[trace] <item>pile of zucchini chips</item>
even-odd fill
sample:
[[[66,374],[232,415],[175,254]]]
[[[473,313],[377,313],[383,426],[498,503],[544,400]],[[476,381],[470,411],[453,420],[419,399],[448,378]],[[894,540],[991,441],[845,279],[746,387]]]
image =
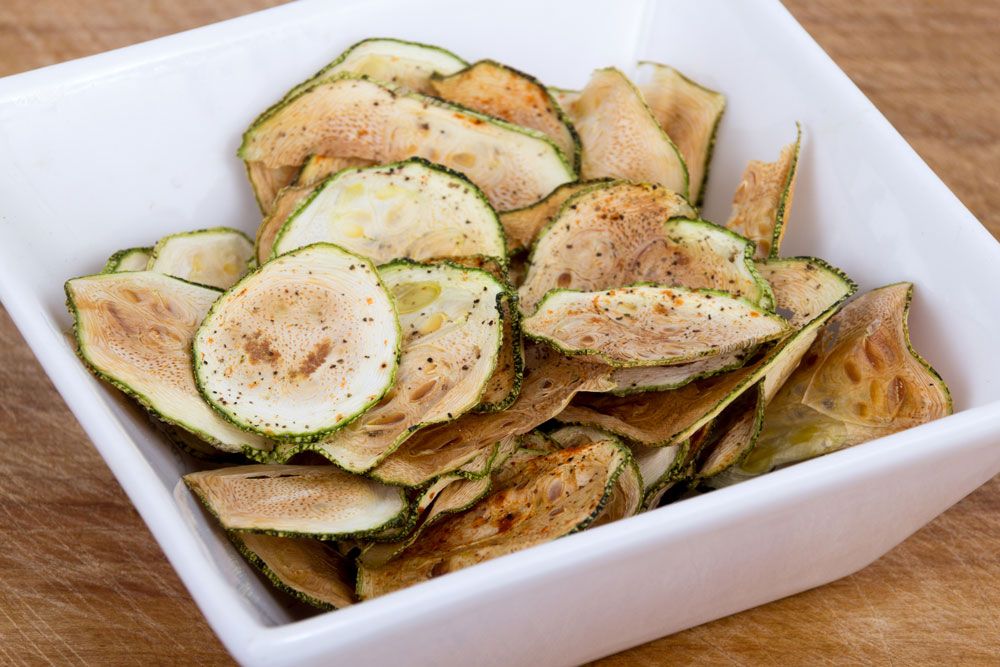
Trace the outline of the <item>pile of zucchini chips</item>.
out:
[[[487,560],[947,415],[952,410],[948,387],[910,345],[906,323],[913,285],[898,282],[855,297],[856,285],[841,271],[817,257],[782,257],[780,250],[793,202],[801,134],[771,162],[750,161],[733,198],[732,216],[721,224],[699,218],[713,145],[726,98],[662,64],[641,63],[637,85],[615,68],[597,70],[582,91],[556,89],[489,59],[471,64],[442,48],[390,39],[368,39],[355,45],[260,115],[245,133],[239,151],[264,218],[253,240],[228,227],[185,232],[113,254],[102,272],[65,284],[80,356],[92,371],[142,404],[171,441],[205,463],[184,479],[246,557],[281,589],[323,608],[338,608]]]

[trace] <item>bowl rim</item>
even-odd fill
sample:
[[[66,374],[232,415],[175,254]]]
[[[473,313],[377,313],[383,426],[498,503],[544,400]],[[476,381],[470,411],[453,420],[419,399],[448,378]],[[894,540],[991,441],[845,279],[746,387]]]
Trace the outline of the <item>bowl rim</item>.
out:
[[[100,395],[104,388],[79,363],[60,331],[52,328],[40,314],[37,299],[18,290],[16,277],[0,262],[0,299],[45,371],[125,491],[214,631],[232,655],[242,662],[275,657],[295,644],[309,655],[371,633],[372,619],[378,617],[378,632],[391,632],[394,625],[408,623],[413,611],[439,608],[510,585],[540,578],[570,563],[580,564],[648,546],[651,539],[664,540],[706,532],[789,499],[824,494],[846,478],[839,471],[850,470],[849,479],[876,477],[904,464],[939,457],[942,447],[959,448],[1000,430],[1000,400],[958,411],[951,416],[780,470],[717,491],[503,557],[345,609],[273,626],[264,624],[245,609],[241,594],[222,577],[184,521],[176,502]],[[280,25],[286,29],[309,18],[326,5],[323,0],[302,0],[150,41],[14,75],[0,79],[0,108],[65,95],[89,83],[247,39]],[[909,179],[955,210],[955,224],[978,228],[981,243],[988,243],[1000,267],[1000,245],[924,162],[878,110],[777,0],[754,7],[787,34],[813,68],[821,69],[839,93],[867,112],[877,125],[871,131],[896,156]],[[365,0],[341,0],[337,8],[365,4]],[[743,502],[729,502],[735,493]]]

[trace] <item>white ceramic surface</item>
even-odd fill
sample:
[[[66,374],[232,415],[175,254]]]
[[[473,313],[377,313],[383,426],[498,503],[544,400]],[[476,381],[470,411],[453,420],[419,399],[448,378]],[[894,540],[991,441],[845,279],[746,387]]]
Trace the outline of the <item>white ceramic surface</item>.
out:
[[[865,566],[1000,470],[1000,357],[994,350],[1000,323],[992,287],[1000,283],[1000,247],[777,2],[538,0],[492,2],[315,1],[301,2],[145,44],[0,80],[0,297],[53,381],[129,495],[227,649],[246,665],[575,664],[830,581]],[[191,463],[160,441],[142,414],[89,376],[68,345],[62,283],[67,277],[99,271],[106,256],[120,247],[148,244],[168,232],[223,224],[252,231],[259,219],[235,152],[242,130],[257,112],[354,41],[376,34],[440,43],[470,60],[488,56],[506,61],[555,85],[579,86],[593,67],[649,59],[667,62],[730,96],[708,187],[707,218],[722,220],[743,166],[750,158],[773,159],[801,120],[807,136],[786,252],[817,254],[847,270],[865,288],[906,278],[918,284],[911,322],[916,345],[951,383],[958,413],[950,418],[441,578],[352,608],[297,621],[236,554],[177,481]]]

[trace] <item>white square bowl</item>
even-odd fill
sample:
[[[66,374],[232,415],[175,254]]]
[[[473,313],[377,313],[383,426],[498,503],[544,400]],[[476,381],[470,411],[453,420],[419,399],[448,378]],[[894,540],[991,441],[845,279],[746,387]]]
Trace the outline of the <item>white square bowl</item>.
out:
[[[512,0],[502,3],[319,0],[294,4],[133,47],[0,80],[0,297],[41,363],[125,489],[223,643],[245,665],[575,664],[834,580],[864,567],[1000,470],[1000,359],[993,342],[1000,323],[991,288],[1000,283],[1000,247],[777,2]],[[730,97],[708,186],[707,218],[725,220],[732,191],[748,158],[772,159],[801,120],[808,134],[786,254],[817,254],[846,269],[865,289],[906,278],[917,285],[911,325],[915,343],[951,384],[958,412],[952,417],[699,497],[484,564],[344,610],[299,621],[239,558],[178,481],[192,463],[161,442],[141,414],[88,374],[69,345],[62,282],[71,276],[96,272],[112,250],[149,243],[167,232],[218,225],[254,230],[258,215],[235,153],[242,130],[257,112],[348,45],[370,35],[388,35],[442,44],[471,60],[493,56],[560,86],[581,86],[592,68],[613,64],[629,69],[639,58],[668,62]]]

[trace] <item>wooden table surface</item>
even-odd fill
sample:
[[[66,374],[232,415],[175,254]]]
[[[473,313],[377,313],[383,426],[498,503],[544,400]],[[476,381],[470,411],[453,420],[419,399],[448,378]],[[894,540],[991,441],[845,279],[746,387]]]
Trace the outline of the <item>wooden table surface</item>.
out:
[[[231,662],[120,488],[59,397],[4,312],[0,315],[0,472],[0,664],[227,664]],[[839,582],[668,637],[600,661],[602,665],[755,664],[1000,664],[1000,476],[981,488],[873,565]],[[789,0],[788,7],[995,236],[1000,232],[1000,2],[961,1]],[[1,0],[0,5],[0,76],[122,46],[277,4],[276,0]]]

